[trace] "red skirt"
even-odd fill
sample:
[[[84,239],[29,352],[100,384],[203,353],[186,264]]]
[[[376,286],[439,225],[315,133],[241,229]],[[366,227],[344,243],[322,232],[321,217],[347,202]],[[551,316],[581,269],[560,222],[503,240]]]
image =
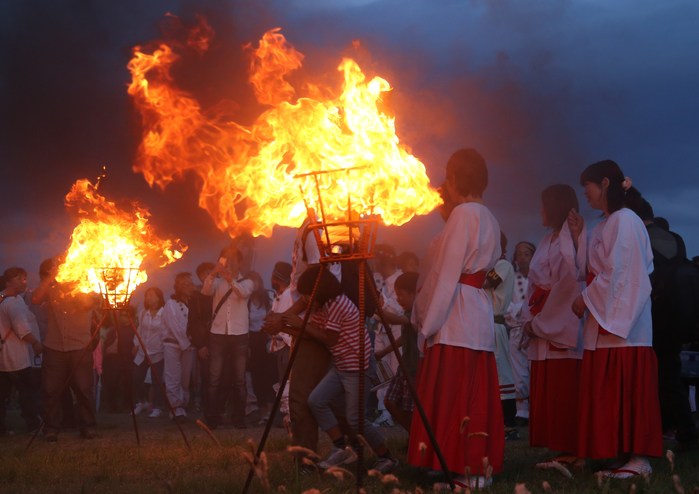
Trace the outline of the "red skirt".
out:
[[[553,359],[531,362],[530,385],[530,415],[529,424],[530,446],[545,447],[555,451],[574,454],[577,452],[578,432],[578,402],[581,359]]]
[[[643,456],[661,456],[663,451],[661,418],[658,394],[658,376],[656,355],[651,347],[625,347],[621,348],[601,348],[594,351],[585,351],[583,356],[580,385],[580,418],[578,450],[578,457],[597,459],[615,458],[623,454]]]
[[[416,378],[417,393],[440,449],[445,458],[449,471],[463,476],[467,467],[471,475],[484,475],[484,458],[488,458],[495,474],[502,470],[504,451],[504,427],[496,365],[493,353],[446,345],[435,345],[426,351]],[[408,453],[408,461],[411,465],[426,467],[438,470],[442,469],[423,424],[417,408],[413,414]],[[471,418],[461,426],[465,417]]]

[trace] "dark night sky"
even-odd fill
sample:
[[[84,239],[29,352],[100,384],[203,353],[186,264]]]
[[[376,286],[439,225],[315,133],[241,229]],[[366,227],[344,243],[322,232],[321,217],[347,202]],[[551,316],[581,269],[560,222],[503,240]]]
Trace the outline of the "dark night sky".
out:
[[[227,239],[196,205],[196,190],[191,180],[162,190],[150,190],[142,177],[131,171],[140,134],[139,119],[125,90],[130,78],[126,67],[133,47],[159,38],[166,12],[192,24],[195,14],[203,14],[217,33],[210,53],[198,61],[184,61],[175,76],[206,106],[227,98],[236,102],[242,123],[260,111],[246,82],[246,62],[240,46],[257,41],[266,30],[279,26],[292,45],[305,54],[304,71],[339,81],[335,68],[344,54],[353,54],[368,74],[385,77],[395,89],[390,99],[400,137],[426,165],[433,184],[441,182],[445,160],[457,147],[470,146],[480,149],[491,167],[491,185],[485,197],[512,241],[527,239],[536,242],[544,234],[538,218],[540,190],[551,183],[564,182],[577,186],[579,173],[589,162],[614,158],[653,205],[657,215],[668,218],[673,229],[685,237],[690,255],[699,255],[699,51],[699,4],[691,0],[522,2],[469,0],[417,1],[388,0],[154,1],[122,0],[118,2],[5,0],[0,5],[0,162],[3,170],[0,251],[0,268],[19,264],[34,273],[42,259],[65,250],[73,223],[63,207],[63,197],[77,178],[95,178],[106,163],[108,176],[101,190],[110,199],[138,198],[153,214],[153,223],[162,235],[179,237],[192,247],[183,260],[154,277],[166,289],[174,272],[193,269],[199,261],[213,258]],[[400,228],[385,229],[381,236],[399,249],[422,252],[439,223],[435,213]],[[289,259],[292,231],[283,228],[270,239],[258,239],[256,268],[265,274],[277,259]],[[586,217],[593,221],[596,214],[583,204]],[[362,41],[360,51],[351,49],[353,39]]]

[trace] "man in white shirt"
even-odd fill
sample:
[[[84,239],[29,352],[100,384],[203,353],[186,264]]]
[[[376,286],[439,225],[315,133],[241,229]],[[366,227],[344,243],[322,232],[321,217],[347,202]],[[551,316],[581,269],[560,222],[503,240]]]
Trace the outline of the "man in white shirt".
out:
[[[26,289],[26,272],[21,268],[9,268],[5,273],[2,281],[6,285],[0,296],[0,436],[8,434],[5,425],[5,405],[13,384],[17,387],[22,415],[30,432],[39,426],[38,412],[33,397],[34,392],[31,375],[31,366],[34,354],[39,354],[43,351],[41,345],[32,332],[36,323],[21,295]]]
[[[232,423],[235,428],[245,428],[245,408],[247,393],[245,378],[248,352],[249,315],[247,302],[254,288],[252,280],[243,278],[240,273],[240,265],[243,257],[239,249],[227,248],[222,251],[218,264],[205,280],[201,291],[203,295],[213,296],[213,316],[208,345],[209,353],[209,373],[208,402],[212,410],[221,410],[216,405],[222,397],[220,392],[224,374],[224,364],[231,367],[231,383],[233,392],[232,411]],[[217,413],[206,417],[209,428],[217,428],[220,418]]]

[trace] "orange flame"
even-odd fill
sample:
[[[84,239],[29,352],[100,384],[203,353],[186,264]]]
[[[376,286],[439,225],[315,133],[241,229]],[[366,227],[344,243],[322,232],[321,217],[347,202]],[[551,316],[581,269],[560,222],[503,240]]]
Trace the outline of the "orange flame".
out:
[[[306,204],[317,209],[313,177],[294,178],[315,171],[348,170],[352,172],[322,174],[321,187],[327,220],[344,219],[357,214],[379,214],[387,225],[402,225],[416,215],[427,214],[442,202],[440,196],[429,184],[424,165],[403,146],[396,135],[394,119],[379,110],[382,95],[391,90],[390,83],[379,77],[368,80],[356,62],[344,58],[337,69],[343,74],[342,92],[336,96],[331,88],[307,84],[307,96],[293,100],[296,90],[286,79],[287,75],[301,66],[303,56],[290,45],[277,28],[265,33],[257,48],[251,51],[250,81],[259,102],[271,106],[248,127],[225,119],[223,115],[204,112],[192,95],[176,87],[170,70],[179,57],[170,45],[162,44],[148,55],[138,46],[128,66],[133,78],[128,90],[142,116],[143,136],[135,171],[143,173],[148,183],[162,187],[192,171],[201,183],[199,203],[213,218],[218,228],[234,236],[243,232],[270,236],[274,225],[298,227],[306,217]]]
[[[114,308],[125,304],[136,287],[147,280],[144,262],[155,263],[162,267],[180,258],[187,247],[179,246],[179,241],[162,240],[157,237],[147,221],[151,213],[134,203],[132,212],[120,210],[114,203],[107,200],[97,192],[98,186],[85,179],[77,180],[66,197],[66,207],[77,210],[79,222],[73,231],[69,248],[56,276],[57,282],[73,284],[73,293],[89,293],[96,292],[109,297],[109,302]]]

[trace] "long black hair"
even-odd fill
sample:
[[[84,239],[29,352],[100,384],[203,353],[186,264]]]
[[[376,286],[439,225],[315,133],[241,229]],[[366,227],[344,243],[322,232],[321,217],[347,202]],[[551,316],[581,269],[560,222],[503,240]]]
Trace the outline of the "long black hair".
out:
[[[316,295],[316,300],[318,307],[322,307],[328,302],[334,299],[343,293],[342,286],[335,276],[327,269],[323,269],[319,282],[318,289]],[[315,265],[310,267],[302,273],[298,281],[297,288],[298,292],[303,295],[311,295],[316,280],[321,269],[319,265]]]
[[[625,190],[623,185],[625,177],[621,169],[617,163],[612,160],[604,160],[589,165],[582,173],[580,177],[580,184],[584,186],[588,182],[600,185],[605,177],[609,180],[609,185],[606,192],[607,206],[609,214],[613,213],[626,206],[631,202],[639,197],[640,193],[637,189],[630,187]]]
[[[575,191],[571,186],[564,184],[554,184],[543,190],[541,194],[542,205],[548,222],[555,231],[559,231],[565,222],[571,209],[579,211],[579,205]]]

